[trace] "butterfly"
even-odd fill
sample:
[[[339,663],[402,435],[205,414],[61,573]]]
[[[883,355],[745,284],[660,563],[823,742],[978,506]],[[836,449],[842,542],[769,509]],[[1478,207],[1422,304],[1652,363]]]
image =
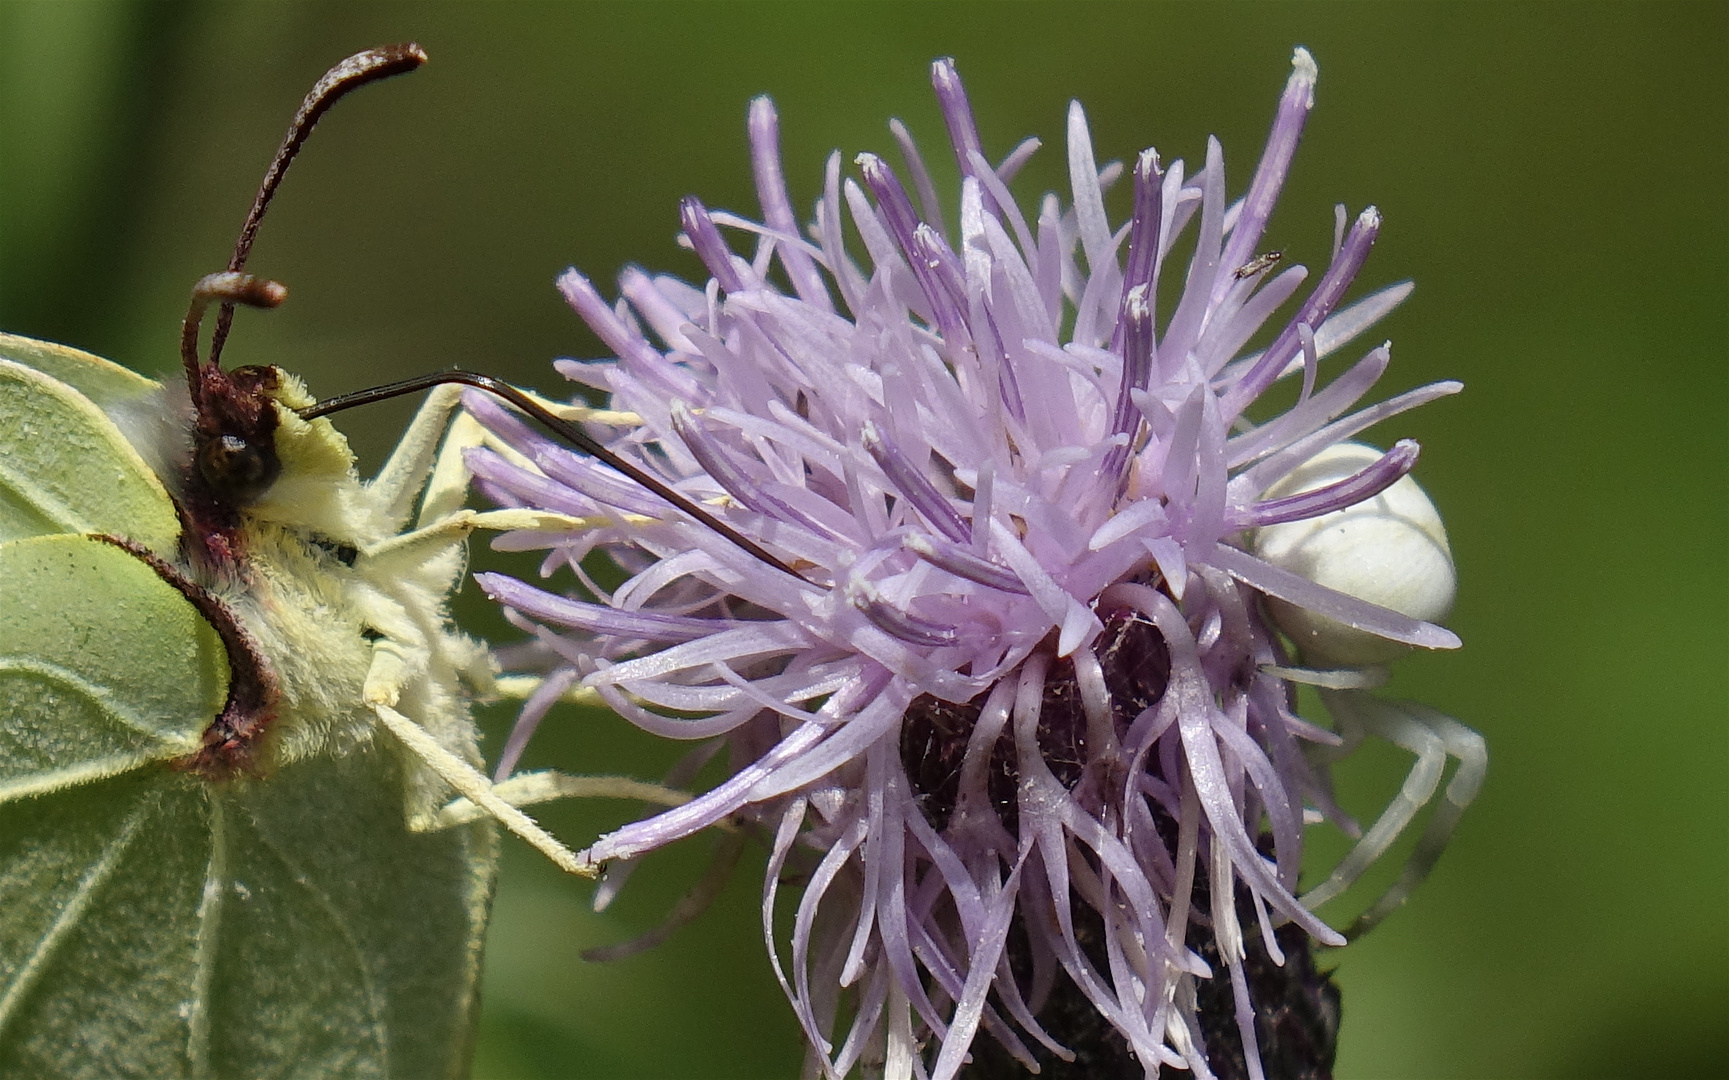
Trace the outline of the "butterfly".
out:
[[[469,703],[493,686],[488,650],[453,627],[446,607],[466,568],[466,539],[478,528],[521,526],[520,513],[468,511],[463,451],[485,437],[457,408],[458,385],[435,387],[375,478],[360,481],[347,442],[297,378],[275,367],[222,368],[220,358],[235,306],[275,307],[287,291],[244,270],[253,237],[280,179],[323,112],[352,88],[420,66],[426,54],[412,43],[361,52],[330,69],[304,101],[253,205],[228,268],[198,282],[182,335],[185,386],[161,385],[101,358],[59,345],[0,334],[0,931],[0,1076],[458,1075],[464,1071],[473,1039],[482,943],[498,860],[496,819],[573,873],[594,873],[517,808],[536,796],[487,783]],[[210,305],[220,307],[207,355],[201,355],[200,326]]]

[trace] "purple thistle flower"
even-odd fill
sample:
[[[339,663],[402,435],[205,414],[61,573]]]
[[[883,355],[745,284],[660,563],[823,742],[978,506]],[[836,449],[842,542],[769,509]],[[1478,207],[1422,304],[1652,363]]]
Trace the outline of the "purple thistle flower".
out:
[[[1370,697],[1381,664],[1406,647],[1447,648],[1453,570],[1438,516],[1410,479],[1415,443],[1381,453],[1345,441],[1375,422],[1461,388],[1442,382],[1351,412],[1388,365],[1385,343],[1318,388],[1318,365],[1403,300],[1405,284],[1341,305],[1382,225],[1374,208],[1338,220],[1332,262],[1276,333],[1262,331],[1307,275],[1257,248],[1312,105],[1316,66],[1300,48],[1248,194],[1230,204],[1217,140],[1196,173],[1145,150],[1130,169],[1132,216],[1113,229],[1103,196],[1124,170],[1097,166],[1081,105],[1071,104],[1066,138],[1072,205],[1047,194],[1029,216],[1007,190],[1037,140],[990,165],[953,62],[937,61],[932,76],[962,180],[957,217],[950,222],[909,133],[893,123],[910,185],[882,158],[860,154],[856,181],[831,156],[813,223],[801,233],[783,180],[774,106],[758,98],[748,120],[761,223],[683,202],[683,238],[713,276],[704,289],[629,268],[614,307],[575,269],[558,286],[617,359],[557,366],[577,384],[606,392],[611,413],[577,413],[612,451],[655,474],[772,556],[754,554],[631,481],[534,433],[485,397],[467,403],[495,440],[469,457],[478,484],[499,503],[547,511],[547,529],[506,535],[501,546],[549,551],[542,572],[572,571],[576,595],[558,595],[496,573],[478,579],[534,639],[505,653],[512,669],[544,678],[504,752],[502,780],[552,700],[577,683],[648,732],[701,742],[683,777],[724,744],[729,778],[686,803],[603,836],[582,856],[617,866],[722,821],[761,823],[773,839],[762,913],[775,968],[813,1047],[810,1072],[953,1078],[982,1027],[1022,1065],[1074,1055],[1039,1019],[1053,993],[1077,995],[1150,1076],[1165,1066],[1211,1077],[1220,1044],[1204,1002],[1222,999],[1241,1075],[1262,1076],[1261,984],[1294,944],[1346,942],[1312,910],[1350,885],[1432,798],[1449,753],[1462,762],[1401,880],[1357,922],[1366,929],[1424,876],[1482,776],[1481,740],[1439,713]],[[1372,733],[1419,755],[1406,787],[1365,835],[1332,803],[1326,764]],[[1299,895],[1304,827],[1327,818],[1362,840],[1319,889]],[[1338,734],[1295,716],[1294,682],[1321,685]],[[1261,419],[1246,412],[1284,377],[1301,382],[1293,406]],[[627,579],[608,591],[579,565],[604,551]],[[805,883],[783,939],[780,883],[797,868]],[[1184,275],[1174,310],[1158,312],[1161,280]],[[732,253],[722,228],[755,235],[751,258]],[[1293,967],[1299,995],[1319,985],[1305,953]],[[1187,269],[1164,265],[1180,238],[1193,231]],[[842,241],[849,215],[867,254],[858,262]]]

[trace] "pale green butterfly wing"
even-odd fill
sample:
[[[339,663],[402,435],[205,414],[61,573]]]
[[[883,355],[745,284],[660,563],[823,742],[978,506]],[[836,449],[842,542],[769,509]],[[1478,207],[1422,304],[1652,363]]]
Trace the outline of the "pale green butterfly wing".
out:
[[[0,357],[34,369],[73,388],[106,413],[128,406],[159,391],[160,384],[112,361],[68,346],[0,332]]]
[[[67,793],[0,804],[0,901],[7,915],[0,925],[0,1075],[42,1077],[186,1074],[172,1066],[176,1055],[184,1058],[187,1042],[157,1015],[162,991],[193,982],[197,965],[191,939],[165,912],[198,907],[198,853],[164,824],[166,787],[159,778],[130,774]],[[90,1012],[86,988],[110,991],[102,1011]],[[130,907],[127,917],[114,918],[111,913]]]
[[[78,1004],[63,988],[69,974],[144,989],[186,981],[167,958],[186,951],[152,913],[158,905],[198,907],[198,890],[189,897],[162,895],[161,878],[198,855],[162,821],[166,803],[189,796],[166,762],[193,749],[226,694],[227,666],[218,636],[184,598],[137,559],[110,545],[78,536],[53,536],[0,543],[0,804],[0,1029],[0,1076],[96,1075],[99,1068],[63,1068],[44,1054],[66,1055],[95,1036],[147,1064],[158,1056],[165,1034],[147,1020],[149,994],[111,998],[116,1024]],[[101,914],[118,910],[129,913],[91,938]],[[104,1018],[85,1037],[65,1029],[91,1017]]]
[[[228,663],[218,635],[189,602],[137,558],[111,545],[79,536],[59,535],[0,543],[0,744],[0,805],[182,756],[198,749],[203,731],[223,706],[228,684]]]
[[[167,389],[90,354],[0,334],[0,1077],[436,1077],[463,1073],[472,1037],[481,944],[498,852],[490,822],[417,834],[437,795],[424,764],[531,835],[532,823],[485,792],[464,681],[486,682],[477,646],[450,627],[445,605],[460,575],[469,522],[445,519],[406,537],[391,523],[420,486],[454,396],[416,421],[382,492],[358,483],[345,440],[326,422],[303,424],[291,412],[312,401],[292,376],[233,384],[216,377],[217,343],[178,408]],[[331,70],[302,107],[243,233],[236,272],[276,181],[317,116],[347,90],[425,61],[416,44],[362,51]],[[246,481],[273,460],[262,439],[275,438],[282,475],[266,497]],[[231,277],[202,282],[188,318],[195,332],[205,300],[230,298]],[[204,469],[180,475],[178,442],[218,449]],[[417,555],[398,574],[367,560],[396,541]],[[275,434],[257,409],[277,408]],[[157,477],[172,477],[179,507]]]
[[[40,1077],[441,1077],[462,1075],[473,1027],[476,981],[497,837],[489,825],[413,835],[403,829],[402,806],[390,795],[395,754],[374,753],[302,761],[264,782],[212,790],[184,774],[129,775],[66,794],[0,806],[1,902],[8,914],[0,939],[0,1075]]]
[[[67,533],[107,533],[126,537],[165,555],[173,554],[181,528],[173,506],[160,481],[102,409],[72,385],[21,363],[0,359],[0,541],[19,537]],[[91,365],[81,365],[61,356],[58,367],[118,396],[126,379]],[[24,354],[17,344],[28,340],[10,336],[1,342],[9,353]],[[153,384],[134,375],[148,393]]]
[[[459,1076],[468,1055],[483,932],[497,852],[489,823],[418,834],[405,826],[400,755],[378,745],[295,763],[264,779],[213,783],[173,768],[170,761],[193,748],[226,693],[227,666],[216,634],[184,598],[143,563],[109,544],[59,535],[0,545],[0,783],[0,1076],[305,1077]]]
[[[405,828],[399,753],[377,744],[368,751],[298,762],[264,783],[234,786],[221,801],[222,826],[232,855],[227,877],[238,886],[224,893],[209,1051],[214,1075],[438,1077],[464,1074],[476,1018],[482,949],[497,857],[497,833],[492,824],[417,834]]]

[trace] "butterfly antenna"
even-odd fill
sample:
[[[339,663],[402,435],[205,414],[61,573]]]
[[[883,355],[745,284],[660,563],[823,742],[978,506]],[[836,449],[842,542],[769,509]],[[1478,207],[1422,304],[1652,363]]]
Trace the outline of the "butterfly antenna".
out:
[[[416,69],[428,59],[420,45],[410,42],[365,50],[348,57],[327,71],[305,97],[261,184],[241,230],[226,271],[205,277],[196,285],[182,332],[181,353],[196,397],[199,379],[198,334],[204,310],[213,300],[221,305],[212,337],[208,365],[217,367],[232,321],[235,304],[273,308],[286,297],[286,289],[277,283],[243,274],[258,228],[286,171],[324,113],[350,91],[372,82]]]
[[[448,383],[456,383],[480,389],[506,401],[575,448],[650,490],[676,509],[765,564],[794,577],[801,577],[787,564],[648,471],[606,448],[580,427],[545,408],[521,390],[490,376],[459,370],[450,370],[433,373],[328,399],[297,411],[302,419],[309,420],[357,406],[374,403]]]

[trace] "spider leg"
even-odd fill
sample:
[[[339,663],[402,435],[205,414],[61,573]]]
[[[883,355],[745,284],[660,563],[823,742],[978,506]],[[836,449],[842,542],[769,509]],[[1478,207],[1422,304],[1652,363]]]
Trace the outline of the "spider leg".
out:
[[[1321,691],[1326,706],[1337,719],[1348,746],[1359,742],[1364,734],[1378,735],[1417,756],[1398,794],[1325,881],[1301,897],[1305,906],[1313,908],[1341,894],[1384,854],[1436,794],[1449,756],[1461,762],[1448,786],[1444,803],[1438,807],[1396,882],[1354,922],[1346,937],[1358,937],[1403,903],[1433,867],[1464,810],[1480,786],[1486,769],[1486,752],[1481,736],[1441,713],[1413,704],[1385,702],[1360,691]]]
[[[1411,704],[1404,706],[1442,742],[1448,755],[1460,762],[1443,794],[1443,800],[1436,808],[1398,878],[1374,904],[1358,916],[1346,933],[1348,939],[1359,937],[1404,903],[1410,894],[1430,873],[1444,850],[1465,810],[1480,789],[1487,770],[1486,744],[1481,735],[1448,716],[1422,706]]]

